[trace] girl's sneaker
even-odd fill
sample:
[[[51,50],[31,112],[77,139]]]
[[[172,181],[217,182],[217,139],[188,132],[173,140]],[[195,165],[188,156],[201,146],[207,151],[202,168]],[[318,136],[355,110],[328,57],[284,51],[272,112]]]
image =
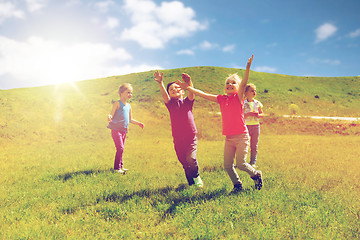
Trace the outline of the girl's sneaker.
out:
[[[242,183],[237,183],[239,184],[235,184],[233,190],[230,192],[234,194],[242,191],[243,190],[243,186]]]
[[[120,169],[125,172],[129,170],[127,169],[123,167],[123,168]]]
[[[194,180],[195,184],[194,185],[201,188],[203,187],[203,183],[199,175],[196,179],[195,177]]]
[[[125,174],[125,171],[121,170],[123,169],[119,169],[114,171],[117,173],[124,174]]]
[[[257,171],[256,175],[252,177],[251,177],[254,181],[255,185],[255,189],[261,190],[260,189],[262,188],[263,184],[262,175],[261,171]]]

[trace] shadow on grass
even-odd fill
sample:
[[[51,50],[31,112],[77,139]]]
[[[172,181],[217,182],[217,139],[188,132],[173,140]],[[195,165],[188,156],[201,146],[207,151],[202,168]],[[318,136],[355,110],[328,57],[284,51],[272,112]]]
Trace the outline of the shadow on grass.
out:
[[[164,204],[170,205],[165,210],[161,210],[162,214],[159,223],[160,223],[169,217],[174,216],[178,207],[186,204],[190,204],[201,203],[212,200],[217,198],[226,196],[246,194],[252,191],[246,189],[241,192],[237,193],[228,192],[228,191],[225,187],[215,190],[211,191],[207,191],[202,189],[198,189],[194,186],[190,187],[184,184],[180,184],[179,186],[175,188],[170,186],[158,189],[151,190],[147,189],[142,190],[130,193],[118,192],[106,193],[101,197],[96,200],[97,204],[103,201],[108,202],[112,202],[123,203],[131,200],[138,197],[141,198],[146,198],[151,200],[151,204],[155,209],[160,205],[159,209],[163,209],[161,206]],[[189,192],[183,191],[189,189],[191,190]],[[194,192],[189,188],[193,188]]]
[[[203,203],[221,197],[229,197],[235,195],[249,194],[254,189],[244,189],[243,191],[235,193],[229,191],[224,187],[218,189],[206,191],[206,189],[200,189],[195,186],[189,186],[186,184],[181,184],[176,187],[171,186],[155,189],[147,189],[131,192],[120,192],[116,191],[112,192],[105,192],[96,198],[95,204],[98,204],[102,202],[115,202],[120,204],[137,198],[150,200],[152,207],[159,210],[161,214],[160,223],[169,217],[174,216],[178,207],[187,204]],[[88,176],[114,171],[111,168],[106,170],[86,170],[73,172],[62,174],[57,176],[57,179],[65,182],[77,176],[83,175]],[[223,169],[220,165],[206,168],[202,171],[211,172],[215,172]],[[163,206],[164,204],[168,206],[164,211]],[[70,213],[75,211],[72,207]],[[65,212],[69,212],[67,209]]]
[[[159,223],[161,222],[170,216],[173,216],[175,213],[177,208],[182,205],[188,203],[193,204],[197,202],[203,202],[211,200],[217,198],[221,196],[227,195],[227,191],[225,188],[221,188],[211,192],[201,192],[198,196],[197,194],[190,196],[179,196],[172,198],[167,201],[170,205],[167,210],[163,212],[161,219]]]
[[[61,174],[56,177],[57,179],[65,182],[77,176],[82,175],[89,176],[97,174],[109,172],[113,172],[114,171],[113,169],[101,170],[95,170],[92,169],[88,170],[84,170],[80,171],[72,172]],[[222,166],[206,166],[201,170],[204,172],[214,172],[223,170]]]
[[[105,170],[94,170],[90,169],[92,170],[87,170],[72,172],[67,173],[58,175],[57,178],[60,180],[65,182],[72,179],[73,178],[77,176],[82,175],[88,176],[112,171],[111,169]]]
[[[215,165],[211,166],[207,165],[209,166],[203,166],[201,170],[203,172],[210,172],[208,173],[214,172],[223,171],[224,169],[222,165],[217,165],[217,166]]]

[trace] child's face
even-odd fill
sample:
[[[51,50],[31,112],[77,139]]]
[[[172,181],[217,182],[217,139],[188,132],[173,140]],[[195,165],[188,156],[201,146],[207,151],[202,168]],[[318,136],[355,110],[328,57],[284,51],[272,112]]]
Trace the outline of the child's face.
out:
[[[168,91],[170,98],[182,98],[184,93],[184,92],[178,84],[174,83],[169,87]]]
[[[256,88],[252,87],[250,87],[249,86],[248,91],[245,92],[245,94],[246,98],[250,99],[254,99],[256,95]]]
[[[237,93],[239,89],[239,82],[237,80],[230,78],[226,80],[225,85],[225,92],[227,95],[231,95]]]
[[[127,89],[120,94],[120,98],[126,100],[126,101],[130,99],[132,96],[132,88],[129,88]]]

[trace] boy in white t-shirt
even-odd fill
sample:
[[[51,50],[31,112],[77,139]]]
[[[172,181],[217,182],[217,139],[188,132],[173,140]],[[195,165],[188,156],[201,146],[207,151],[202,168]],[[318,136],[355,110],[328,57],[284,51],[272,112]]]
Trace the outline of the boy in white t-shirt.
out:
[[[244,101],[244,115],[247,128],[249,133],[250,139],[250,147],[251,151],[250,158],[250,165],[255,166],[257,159],[257,150],[260,132],[260,125],[259,118],[264,116],[262,109],[263,105],[259,101],[255,99],[256,93],[256,86],[251,83],[246,85],[245,91],[245,95],[246,99]]]

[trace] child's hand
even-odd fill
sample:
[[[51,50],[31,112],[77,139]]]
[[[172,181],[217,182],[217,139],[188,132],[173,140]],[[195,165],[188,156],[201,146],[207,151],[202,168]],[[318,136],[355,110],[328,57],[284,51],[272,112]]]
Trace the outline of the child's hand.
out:
[[[109,123],[112,122],[112,115],[109,114],[108,117],[108,121]]]
[[[189,75],[185,73],[183,73],[182,76],[183,81],[189,84],[191,80],[191,79],[190,75]]]
[[[144,124],[140,122],[139,123],[138,125],[143,129],[144,128]]]
[[[187,82],[183,82],[179,80],[176,81],[179,86],[184,90],[185,90],[190,86]]]
[[[259,112],[255,111],[251,111],[253,112],[249,112],[249,116],[258,117],[259,117]]]
[[[182,76],[183,81],[189,85],[189,86],[193,87],[193,83],[192,83],[190,75],[189,75],[185,73],[183,73]]]
[[[154,73],[154,78],[155,76],[154,80],[159,83],[162,83],[163,81],[163,71],[160,76],[160,74],[158,70]]]
[[[252,57],[248,59],[248,60],[247,64],[246,69],[250,69],[251,64],[253,59],[253,54]]]

